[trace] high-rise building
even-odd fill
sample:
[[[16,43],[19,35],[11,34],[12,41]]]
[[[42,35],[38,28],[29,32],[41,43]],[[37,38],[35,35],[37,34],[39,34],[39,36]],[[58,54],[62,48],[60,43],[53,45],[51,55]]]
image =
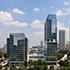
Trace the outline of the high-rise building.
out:
[[[59,30],[59,48],[62,50],[64,50],[65,46],[65,30]]]
[[[44,40],[45,44],[45,48],[47,48],[47,50],[45,51],[47,51],[46,55],[46,59],[48,62],[49,63],[55,63],[57,59],[56,54],[57,56],[57,19],[55,14],[49,14],[45,23],[45,34],[44,32],[45,37]]]
[[[7,51],[9,62],[10,64],[14,64],[12,63],[17,64],[23,64],[25,60],[26,62],[27,60],[27,52],[28,44],[28,40],[24,34],[25,33],[11,33],[9,38],[7,38]]]
[[[69,45],[70,43],[70,27],[69,29]]]

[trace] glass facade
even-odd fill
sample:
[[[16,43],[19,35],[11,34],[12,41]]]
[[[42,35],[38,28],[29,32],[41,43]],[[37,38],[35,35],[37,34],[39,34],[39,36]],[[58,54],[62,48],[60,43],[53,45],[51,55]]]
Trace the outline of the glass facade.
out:
[[[45,40],[49,39],[51,36],[53,38],[54,36],[54,39],[57,39],[57,22],[56,15],[55,14],[51,14],[50,16],[49,14],[45,23]]]
[[[46,58],[48,62],[48,58],[50,61],[56,60],[57,50],[57,22],[56,15],[54,14],[49,14],[45,23],[45,35],[44,33],[45,37],[45,41],[44,39],[45,43],[46,41],[45,45],[47,49],[47,58]],[[47,43],[47,47],[46,45]]]
[[[9,60],[10,61],[15,61],[20,62],[18,61],[24,62],[26,60],[27,62],[27,50],[28,44],[28,40],[25,36],[24,34],[18,33],[19,34],[16,33],[14,34],[10,34],[10,38],[7,39],[7,52]]]

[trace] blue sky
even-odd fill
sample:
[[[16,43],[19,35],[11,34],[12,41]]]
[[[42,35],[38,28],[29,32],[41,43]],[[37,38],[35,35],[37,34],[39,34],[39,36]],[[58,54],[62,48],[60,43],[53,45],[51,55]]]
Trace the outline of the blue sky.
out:
[[[70,0],[0,0],[0,45],[3,46],[4,44],[5,42],[6,44],[6,39],[9,35],[9,33],[14,32],[21,32],[25,33],[29,40],[29,46],[31,47],[33,45],[38,45],[40,41],[44,39],[44,33],[43,35],[44,29],[44,23],[46,19],[48,14],[56,13],[57,15],[58,24],[58,28],[61,29],[63,28],[68,29],[65,27],[68,27],[70,22]]]

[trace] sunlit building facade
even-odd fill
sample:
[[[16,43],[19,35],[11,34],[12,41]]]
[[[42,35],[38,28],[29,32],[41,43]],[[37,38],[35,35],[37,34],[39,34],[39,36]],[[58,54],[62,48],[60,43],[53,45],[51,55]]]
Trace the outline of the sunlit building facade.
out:
[[[29,60],[35,61],[42,60],[43,62],[44,58],[44,54],[43,49],[41,51],[41,47],[39,50],[38,46],[35,46],[31,48],[29,52]]]

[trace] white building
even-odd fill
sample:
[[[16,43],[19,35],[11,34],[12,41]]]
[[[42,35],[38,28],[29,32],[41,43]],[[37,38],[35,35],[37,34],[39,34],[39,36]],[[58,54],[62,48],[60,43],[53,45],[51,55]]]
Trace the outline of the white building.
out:
[[[44,60],[44,50],[43,46],[42,46],[38,45],[40,46],[35,46],[31,48],[30,47],[29,54],[29,60],[37,61],[38,60]]]

